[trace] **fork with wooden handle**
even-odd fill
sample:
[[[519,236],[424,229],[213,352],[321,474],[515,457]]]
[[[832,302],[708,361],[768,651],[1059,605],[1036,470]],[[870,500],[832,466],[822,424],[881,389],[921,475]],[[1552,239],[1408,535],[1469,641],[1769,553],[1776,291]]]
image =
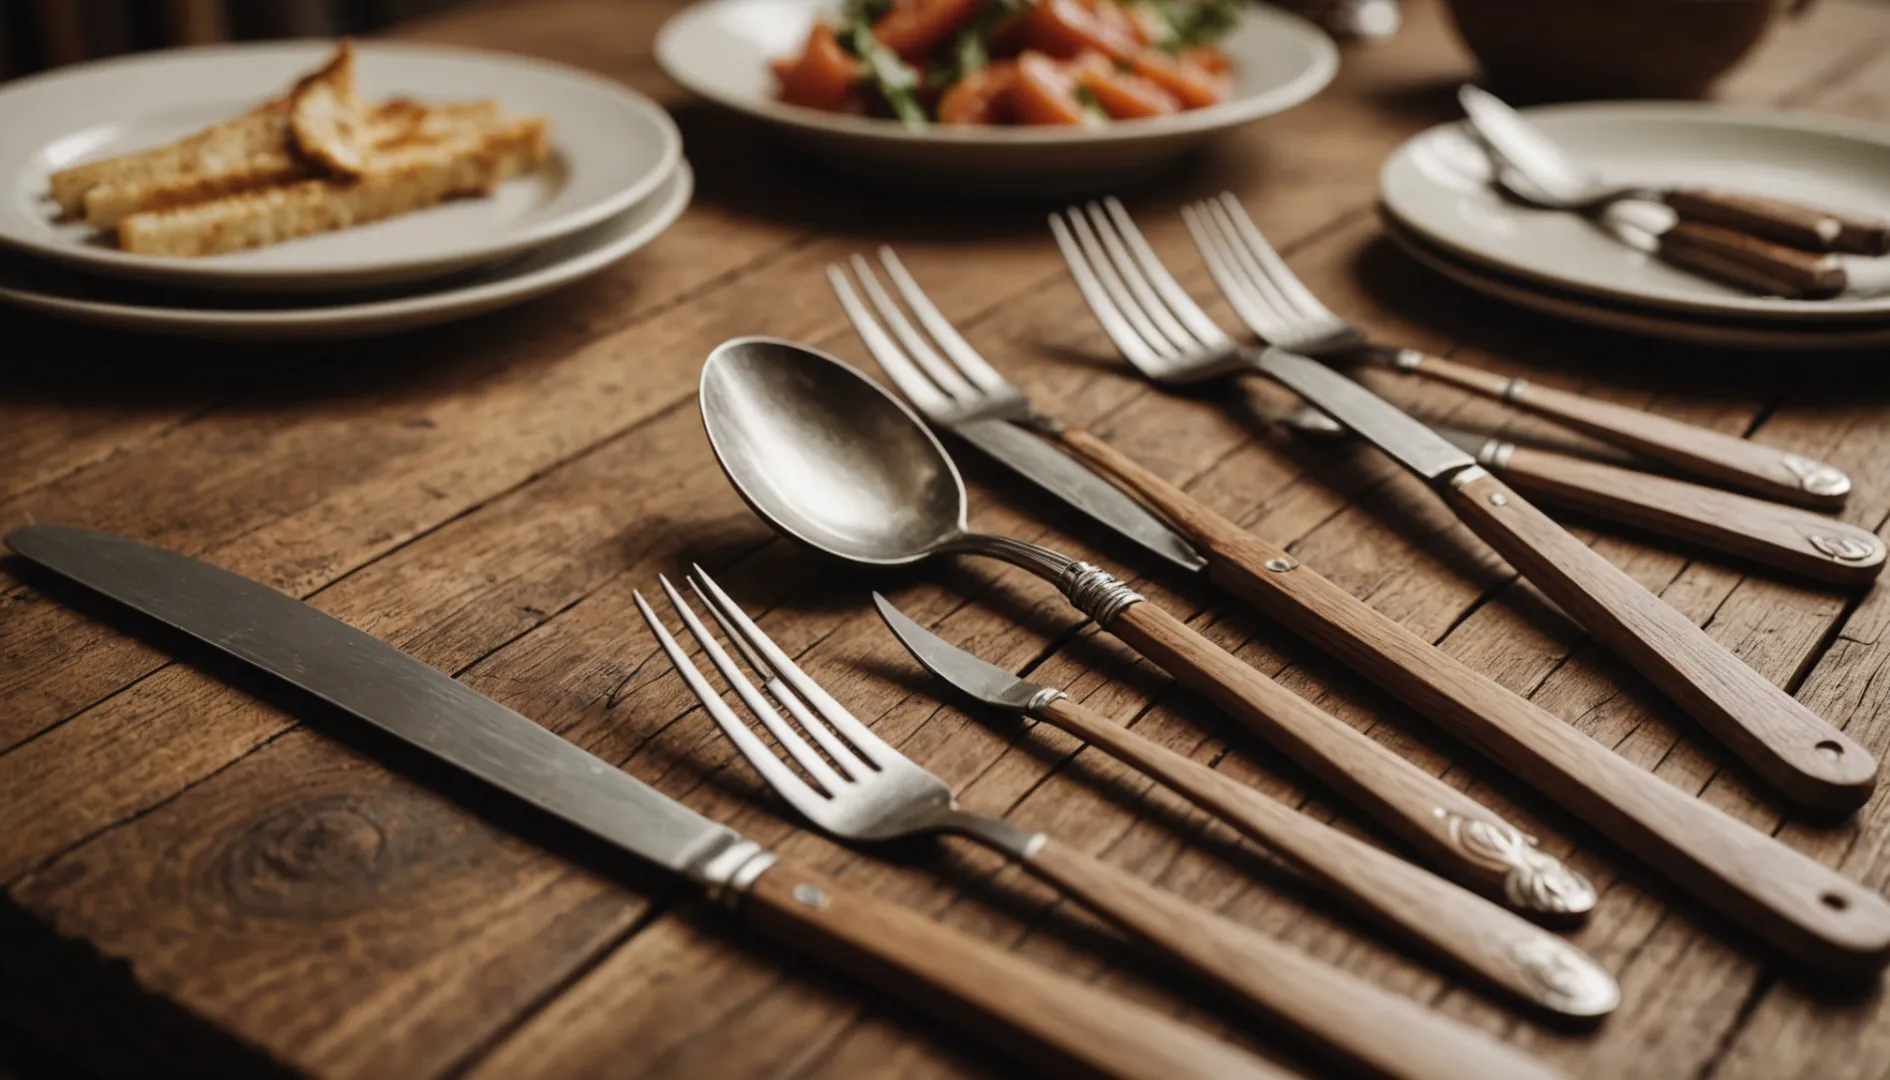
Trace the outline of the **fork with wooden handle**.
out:
[[[1398,1080],[1532,1080],[1560,1075],[1546,1065],[1475,1030],[1284,946],[1276,940],[1186,901],[1039,832],[959,809],[949,786],[880,739],[799,668],[698,566],[691,585],[698,600],[768,691],[764,696],[671,584],[661,581],[670,603],[707,659],[786,754],[785,761],[726,703],[639,593],[633,599],[677,672],[730,740],[776,793],[821,829],[846,841],[874,842],[942,832],[967,837],[1012,860],[1160,953],[1203,976],[1353,1067]]]

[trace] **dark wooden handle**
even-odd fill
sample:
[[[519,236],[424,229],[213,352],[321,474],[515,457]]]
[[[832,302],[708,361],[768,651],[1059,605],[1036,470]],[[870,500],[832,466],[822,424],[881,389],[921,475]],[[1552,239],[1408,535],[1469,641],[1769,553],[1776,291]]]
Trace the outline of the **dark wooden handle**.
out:
[[[1081,1074],[1129,1080],[1249,1078],[1253,1080],[1286,1080],[1289,1074],[1180,1022],[1062,976],[898,906],[843,889],[829,879],[799,867],[778,863],[756,879],[742,906],[749,923],[780,942],[813,955],[899,996],[1053,1075]]]
[[[1737,230],[1807,251],[1855,253],[1872,257],[1890,253],[1890,223],[1857,215],[1847,214],[1787,200],[1697,188],[1670,190],[1663,199],[1682,219]]]
[[[1842,471],[1816,460],[1651,413],[1519,380],[1432,356],[1420,356],[1410,369],[1553,419],[1579,431],[1703,479],[1770,499],[1818,509],[1841,508],[1852,484]]]
[[[1683,540],[1788,573],[1847,586],[1868,585],[1884,568],[1885,546],[1875,534],[1835,519],[1773,502],[1551,451],[1515,446],[1502,450],[1490,464],[1499,469],[1506,481],[1531,498],[1585,511],[1597,517]]]
[[[1436,956],[1533,1006],[1569,1017],[1594,1018],[1611,1011],[1620,997],[1614,980],[1590,958],[1560,938],[1494,904],[1419,867],[1294,810],[1218,772],[1105,719],[1064,697],[1037,712],[1045,719],[1143,772],[1235,827],[1368,916],[1430,950]]]
[[[1459,1080],[1476,1077],[1505,1080],[1562,1076],[1554,1069],[1469,1027],[1297,951],[1279,941],[1201,908],[1050,839],[1026,863],[1033,872],[1064,890],[1135,937],[1180,960],[1234,994],[1295,1029],[1326,1052],[1380,1076],[1408,1080]]]
[[[1709,906],[1802,964],[1834,971],[1871,971],[1890,963],[1890,900],[1645,771],[1533,703],[1483,676],[1266,542],[1205,507],[1119,453],[1089,455],[1084,448],[1101,444],[1091,436],[1066,436],[1063,443],[1086,461],[1142,496],[1210,555],[1212,579],[1366,676],[1398,700],[1429,717]],[[1293,567],[1285,572],[1248,572],[1276,560]]]
[[[1869,752],[1720,646],[1705,631],[1570,534],[1495,477],[1478,468],[1447,487],[1447,498],[1460,517],[1536,586],[1659,687],[1780,790],[1803,804],[1827,810],[1849,810],[1861,805],[1875,788],[1877,764]]]
[[[1559,861],[1536,849],[1533,840],[1491,810],[1254,670],[1150,603],[1129,606],[1108,629],[1272,743],[1422,853],[1426,860],[1453,881],[1534,914],[1562,919],[1587,913],[1595,898],[1591,885]],[[1239,543],[1251,537],[1089,433],[1072,427],[1061,434],[1062,442],[1146,499],[1213,554],[1215,578],[1241,594],[1267,591],[1264,581],[1296,571],[1298,562],[1275,548],[1260,556]]]
[[[1663,260],[1688,270],[1760,293],[1792,299],[1819,299],[1838,295],[1847,285],[1847,274],[1835,254],[1804,251],[1719,226],[1683,220],[1659,236],[1657,252]]]

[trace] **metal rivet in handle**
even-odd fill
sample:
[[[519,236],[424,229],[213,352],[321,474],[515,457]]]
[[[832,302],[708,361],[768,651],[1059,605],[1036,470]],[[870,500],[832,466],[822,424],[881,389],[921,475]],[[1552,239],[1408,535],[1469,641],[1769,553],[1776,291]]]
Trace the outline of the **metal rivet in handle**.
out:
[[[803,883],[795,886],[792,892],[794,899],[805,905],[816,908],[824,908],[829,903],[823,890],[812,884]]]
[[[1277,557],[1267,561],[1264,565],[1270,571],[1278,573],[1288,572],[1296,568],[1297,563],[1289,559],[1281,557]]]
[[[1489,501],[1492,505],[1499,506],[1507,505],[1509,500],[1506,494],[1501,492],[1496,492],[1489,495]]]

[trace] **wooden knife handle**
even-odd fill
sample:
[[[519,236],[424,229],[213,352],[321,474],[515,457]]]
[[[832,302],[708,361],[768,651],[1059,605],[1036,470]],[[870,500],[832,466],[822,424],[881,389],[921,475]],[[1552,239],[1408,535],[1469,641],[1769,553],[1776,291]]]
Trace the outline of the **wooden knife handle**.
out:
[[[1048,1075],[1078,1074],[1128,1080],[1247,1078],[1251,1080],[1288,1080],[1290,1074],[1185,1024],[1050,971],[902,907],[847,890],[824,876],[779,862],[754,881],[741,905],[748,923],[780,942],[829,962],[1018,1057]]]
[[[1818,509],[1841,508],[1852,483],[1843,472],[1827,464],[1795,454],[1658,415],[1500,375],[1449,360],[1408,351],[1399,355],[1399,366],[1511,404],[1692,475],[1767,498]]]
[[[1071,429],[1061,441],[1078,456],[1144,498],[1210,555],[1210,577],[1278,621],[1317,644],[1412,708],[1435,721],[1709,906],[1761,938],[1801,965],[1846,972],[1875,971],[1890,961],[1890,900],[1647,772],[1533,703],[1477,672],[1260,538],[1249,533],[1087,433]],[[1283,572],[1251,572],[1277,560],[1292,568]]]
[[[1566,1017],[1593,1019],[1613,1010],[1620,996],[1612,976],[1574,946],[1520,917],[1405,860],[1300,813],[1211,768],[1176,753],[1063,697],[1036,711],[1038,715],[1152,777],[1242,832],[1360,911],[1429,950],[1442,959],[1533,1006]]]
[[[1594,516],[1680,539],[1792,574],[1846,586],[1864,586],[1876,579],[1884,568],[1885,545],[1874,533],[1829,517],[1772,502],[1582,458],[1529,447],[1502,444],[1484,463],[1500,471],[1506,481],[1529,497],[1585,511]]]
[[[1025,865],[1136,937],[1177,958],[1352,1065],[1395,1080],[1522,1080],[1563,1076],[1545,1064],[1482,1033],[1295,950],[1281,942],[1197,906],[1049,838]]]
[[[1847,286],[1847,273],[1835,254],[1804,251],[1719,226],[1683,220],[1657,238],[1657,254],[1665,261],[1694,272],[1759,293],[1793,299],[1821,299],[1837,295]]]
[[[1430,864],[1453,881],[1538,916],[1562,920],[1586,914],[1596,900],[1592,885],[1560,860],[1537,849],[1535,841],[1482,804],[1262,675],[1151,604],[1130,605],[1107,629],[1254,730],[1418,850]],[[1060,434],[1063,443],[1149,501],[1190,538],[1202,541],[1214,558],[1210,569],[1216,581],[1248,598],[1269,593],[1269,579],[1289,576],[1299,563],[1275,548],[1260,556],[1243,547],[1230,557],[1226,541],[1253,538],[1086,431],[1070,427]]]
[[[1536,586],[1659,687],[1780,790],[1802,804],[1826,810],[1850,810],[1862,805],[1874,789],[1878,764],[1869,752],[1720,646],[1700,628],[1481,468],[1458,474],[1446,488],[1446,497],[1460,517]]]
[[[1876,257],[1890,252],[1890,222],[1842,213],[1787,200],[1726,192],[1712,189],[1692,188],[1668,191],[1663,199],[1683,220],[1699,222],[1743,232],[1803,250],[1817,252],[1843,252]]]

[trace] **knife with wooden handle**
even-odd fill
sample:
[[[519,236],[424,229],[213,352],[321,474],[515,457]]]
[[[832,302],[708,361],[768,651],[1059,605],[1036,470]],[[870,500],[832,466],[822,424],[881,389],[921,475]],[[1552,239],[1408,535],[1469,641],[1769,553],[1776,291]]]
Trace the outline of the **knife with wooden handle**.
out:
[[[1851,810],[1862,804],[1874,789],[1878,764],[1869,752],[1728,652],[1699,627],[1542,514],[1463,451],[1357,383],[1316,360],[1271,347],[1252,356],[1256,368],[1279,381],[1441,491],[1458,515],[1537,587],[1650,679],[1759,773],[1795,801],[1823,810]]]
[[[1848,253],[1874,257],[1890,254],[1890,222],[1781,199],[1703,188],[1682,188],[1661,192],[1661,199],[1683,219],[1731,229],[1807,251]]]

